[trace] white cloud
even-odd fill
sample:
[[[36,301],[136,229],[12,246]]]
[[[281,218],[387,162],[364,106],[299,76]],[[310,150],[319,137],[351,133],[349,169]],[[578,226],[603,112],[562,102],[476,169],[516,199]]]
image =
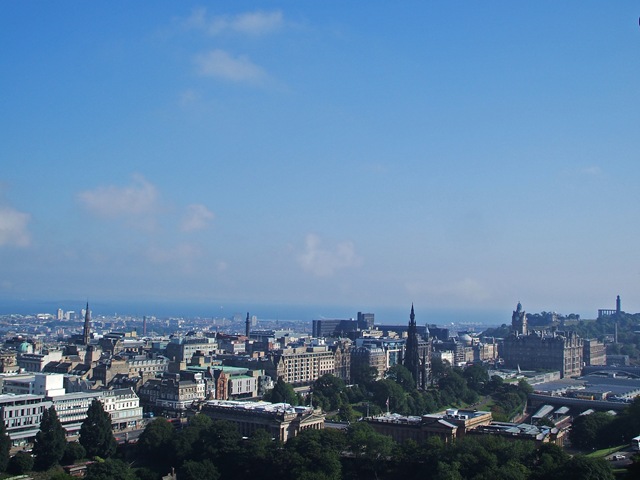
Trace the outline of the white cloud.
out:
[[[141,176],[135,176],[133,184],[125,187],[120,187],[111,185],[99,187],[93,190],[89,190],[81,192],[77,195],[78,200],[87,210],[100,216],[109,218],[139,216],[151,213],[155,210],[158,195],[156,187],[147,181]]]
[[[196,55],[194,60],[199,74],[204,76],[220,78],[227,80],[243,82],[259,82],[267,77],[266,72],[260,67],[251,62],[249,58],[243,55],[234,57],[225,51],[220,49],[216,49],[207,53]]]
[[[189,232],[200,230],[206,227],[215,217],[214,213],[210,211],[207,207],[201,204],[192,204],[187,207],[187,211],[183,219],[181,226],[182,231]]]
[[[201,30],[212,36],[227,33],[237,33],[246,35],[257,36],[268,34],[277,31],[283,27],[284,23],[283,13],[279,11],[265,12],[257,11],[244,13],[236,15],[224,15],[207,17],[207,12],[205,8],[195,9],[189,18],[184,22],[186,27]]]
[[[337,270],[360,265],[361,261],[355,252],[354,246],[352,242],[344,242],[337,245],[333,250],[325,249],[321,247],[321,240],[316,234],[308,234],[305,241],[305,250],[297,256],[297,262],[302,269],[320,277],[325,277],[333,275]]]
[[[242,14],[231,18],[227,25],[221,24],[226,27],[241,33],[253,35],[260,35],[270,33],[278,30],[284,25],[283,15],[279,10],[272,12],[251,12]]]
[[[21,212],[7,206],[0,206],[0,247],[5,246],[12,246],[25,247],[29,245],[31,240],[28,230],[28,224],[31,218],[29,214]]]

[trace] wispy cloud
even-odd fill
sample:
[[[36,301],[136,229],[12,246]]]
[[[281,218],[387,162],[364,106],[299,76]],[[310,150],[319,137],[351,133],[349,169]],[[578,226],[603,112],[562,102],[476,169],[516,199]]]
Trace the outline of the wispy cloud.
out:
[[[203,229],[208,226],[215,217],[214,213],[210,211],[207,207],[201,204],[194,204],[187,206],[187,210],[181,224],[181,230],[185,232],[191,232]]]
[[[354,244],[348,241],[338,244],[332,249],[326,249],[321,246],[322,241],[316,234],[308,234],[306,237],[304,251],[297,256],[297,262],[302,269],[320,277],[325,277],[333,275],[337,270],[360,265],[361,260],[356,254]]]
[[[206,53],[195,55],[194,60],[198,73],[203,76],[212,77],[238,82],[242,82],[257,83],[269,77],[262,68],[252,62],[246,55],[234,56],[223,50],[219,49],[214,50]]]
[[[29,214],[18,211],[11,207],[0,205],[0,247],[9,246],[28,247],[31,241],[30,235],[28,231],[28,224],[31,217]]]
[[[581,171],[582,174],[592,176],[598,176],[602,174],[602,171],[600,167],[594,165],[583,168]]]
[[[77,196],[78,201],[89,211],[99,216],[109,218],[140,216],[153,212],[156,207],[158,195],[157,188],[141,176],[138,175],[133,177],[133,182],[130,186],[121,187],[112,185],[97,187],[96,189],[80,192]]]
[[[236,33],[245,35],[258,36],[272,33],[281,29],[285,24],[282,12],[278,11],[267,12],[259,11],[242,13],[237,15],[208,15],[206,8],[200,8],[193,11],[192,15],[183,24],[188,28],[201,30],[208,34],[213,36],[228,33]]]
[[[152,246],[145,251],[146,258],[152,263],[158,265],[169,265],[174,267],[185,273],[192,273],[196,271],[197,264],[196,260],[202,257],[203,253],[201,248],[195,245],[187,243],[183,243],[173,247],[162,247]]]
[[[200,94],[196,91],[192,89],[187,89],[180,93],[178,98],[178,102],[181,107],[185,108],[197,103],[200,99]]]

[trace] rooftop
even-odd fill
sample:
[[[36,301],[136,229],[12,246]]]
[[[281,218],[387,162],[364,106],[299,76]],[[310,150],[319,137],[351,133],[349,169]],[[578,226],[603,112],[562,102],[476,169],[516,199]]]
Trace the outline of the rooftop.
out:
[[[226,408],[231,410],[248,411],[271,413],[313,413],[313,408],[305,406],[293,406],[287,403],[272,403],[263,401],[249,402],[226,400],[210,400],[204,403],[207,406],[217,408]]]

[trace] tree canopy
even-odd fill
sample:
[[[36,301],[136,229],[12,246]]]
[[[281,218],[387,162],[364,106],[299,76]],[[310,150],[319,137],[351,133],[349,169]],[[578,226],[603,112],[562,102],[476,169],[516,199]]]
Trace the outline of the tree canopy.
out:
[[[35,438],[33,449],[33,453],[35,457],[35,467],[40,470],[45,470],[59,463],[64,454],[67,442],[65,431],[58,418],[55,408],[52,406],[43,412],[39,430]]]
[[[136,476],[131,468],[126,463],[121,460],[115,459],[108,459],[104,461],[100,461],[90,464],[87,468],[86,474],[84,478],[87,480],[137,480]]]
[[[264,396],[264,400],[274,403],[288,403],[292,405],[299,405],[299,398],[291,385],[287,383],[280,377],[279,377],[273,389],[267,392]]]
[[[330,480],[366,478],[415,480],[434,479],[494,480],[498,478],[516,480],[571,480],[576,478],[612,480],[611,467],[605,462],[580,456],[570,457],[558,446],[550,444],[537,445],[531,441],[505,439],[497,436],[467,436],[453,443],[446,443],[435,437],[420,443],[413,441],[398,444],[389,437],[378,433],[366,422],[354,422],[345,430],[304,430],[283,445],[264,430],[257,430],[247,438],[242,438],[234,424],[226,421],[211,420],[200,414],[192,418],[188,427],[181,431],[176,431],[163,419],[158,419],[148,425],[140,439],[148,454],[139,458],[142,475],[149,479],[151,469],[156,475],[165,474],[174,466],[179,478],[204,480],[260,478],[266,480]],[[170,453],[180,442],[191,447],[182,449],[180,454]],[[174,458],[168,465],[163,458]]]
[[[0,421],[0,471],[5,471],[8,465],[10,457],[11,440],[7,432],[6,427],[4,421]]]
[[[102,404],[99,400],[94,399],[88,409],[86,418],[81,425],[79,441],[84,448],[89,457],[98,456],[104,458],[110,457],[115,453],[117,446],[112,430],[111,417],[104,409]]]

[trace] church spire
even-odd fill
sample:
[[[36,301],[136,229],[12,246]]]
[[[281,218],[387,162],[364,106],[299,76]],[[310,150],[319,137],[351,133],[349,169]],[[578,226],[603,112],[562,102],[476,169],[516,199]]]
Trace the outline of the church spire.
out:
[[[88,301],[86,305],[84,324],[83,333],[83,343],[86,347],[90,342],[91,318]]]

